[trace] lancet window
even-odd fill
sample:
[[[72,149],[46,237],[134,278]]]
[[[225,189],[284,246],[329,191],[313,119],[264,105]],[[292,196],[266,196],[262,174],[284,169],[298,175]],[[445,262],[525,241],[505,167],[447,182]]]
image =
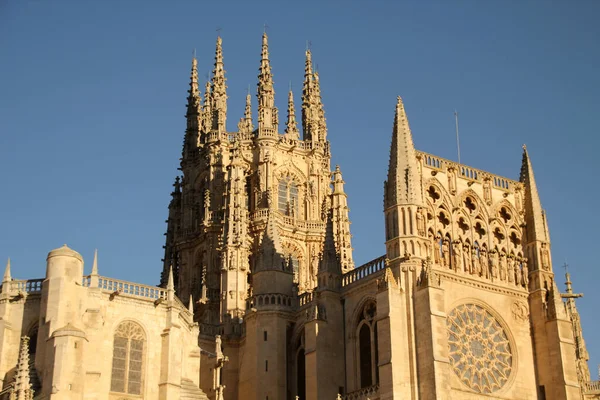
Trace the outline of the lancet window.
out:
[[[143,375],[143,362],[146,344],[145,335],[142,329],[137,323],[130,321],[124,321],[117,328],[114,336],[113,355],[111,379],[111,392],[117,392],[138,395],[142,395]]]
[[[292,179],[290,176],[285,176],[279,181],[278,194],[278,208],[280,212],[286,215],[293,215],[297,216],[299,208],[298,193],[298,187],[296,183]]]
[[[357,342],[357,372],[360,388],[368,387],[374,385],[379,381],[378,360],[377,327],[375,320],[376,312],[376,303],[373,301],[368,301],[364,306],[362,310],[356,332]]]

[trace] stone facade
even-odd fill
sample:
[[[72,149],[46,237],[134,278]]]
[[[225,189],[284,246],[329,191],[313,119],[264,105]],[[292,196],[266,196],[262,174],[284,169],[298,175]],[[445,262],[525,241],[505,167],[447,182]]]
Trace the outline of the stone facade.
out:
[[[565,293],[560,293],[554,279],[549,232],[537,190],[529,154],[525,147],[519,181],[504,178],[415,150],[403,101],[398,97],[393,125],[388,175],[384,187],[386,253],[355,269],[353,262],[347,197],[339,165],[333,168],[318,74],[313,71],[311,53],[307,49],[301,108],[302,138],[290,90],[284,132],[280,134],[267,36],[263,35],[258,81],[258,122],[253,125],[250,94],[236,132],[226,132],[227,96],[222,41],[218,37],[212,78],[201,95],[195,58],[192,63],[180,176],[176,177],[168,217],[163,270],[159,288],[100,277],[96,258],[90,275],[84,276],[82,256],[65,246],[49,253],[45,279],[25,281],[12,279],[9,263],[3,280],[0,301],[0,376],[3,395],[12,398],[278,400],[307,399],[600,399],[600,383],[591,380],[587,364],[588,357],[570,279]],[[179,299],[190,299],[187,307]]]

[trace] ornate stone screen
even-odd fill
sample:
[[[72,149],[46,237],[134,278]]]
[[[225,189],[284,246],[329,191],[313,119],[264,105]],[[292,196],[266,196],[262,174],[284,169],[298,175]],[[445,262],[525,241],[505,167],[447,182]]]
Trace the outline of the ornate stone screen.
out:
[[[513,366],[512,346],[504,328],[498,320],[489,312],[481,306],[473,304],[464,304],[455,308],[448,314],[447,323],[450,361],[454,371],[462,383],[474,391],[480,393],[492,393],[502,388],[509,379]]]

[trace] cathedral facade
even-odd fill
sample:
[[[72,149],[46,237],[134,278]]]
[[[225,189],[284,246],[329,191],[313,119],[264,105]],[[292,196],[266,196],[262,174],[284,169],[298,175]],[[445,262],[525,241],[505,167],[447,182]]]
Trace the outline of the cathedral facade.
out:
[[[564,294],[556,286],[547,221],[537,190],[529,154],[524,147],[519,180],[512,180],[416,150],[402,99],[398,97],[393,123],[388,173],[384,186],[385,252],[360,267],[353,263],[348,203],[340,166],[333,167],[318,73],[313,70],[311,51],[307,50],[301,106],[297,116],[293,93],[289,91],[284,129],[281,133],[266,34],[263,38],[257,90],[257,122],[253,121],[251,95],[247,95],[245,112],[234,132],[227,131],[227,91],[221,38],[217,39],[214,70],[201,95],[195,57],[192,64],[181,165],[169,205],[163,270],[158,288],[100,276],[96,258],[89,275],[84,275],[81,255],[65,246],[48,253],[45,279],[15,280],[9,262],[3,279],[0,300],[0,399],[209,399],[213,400],[440,399],[600,399],[600,381],[591,381],[585,344],[569,276]]]

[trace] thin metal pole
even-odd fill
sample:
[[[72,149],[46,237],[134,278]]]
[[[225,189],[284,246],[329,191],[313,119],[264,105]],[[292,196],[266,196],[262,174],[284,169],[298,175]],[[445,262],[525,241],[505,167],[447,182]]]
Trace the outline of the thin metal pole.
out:
[[[458,159],[458,164],[462,163],[461,162],[460,152],[459,133],[458,117],[458,113],[455,109],[454,114],[455,118],[456,136],[457,145]]]

